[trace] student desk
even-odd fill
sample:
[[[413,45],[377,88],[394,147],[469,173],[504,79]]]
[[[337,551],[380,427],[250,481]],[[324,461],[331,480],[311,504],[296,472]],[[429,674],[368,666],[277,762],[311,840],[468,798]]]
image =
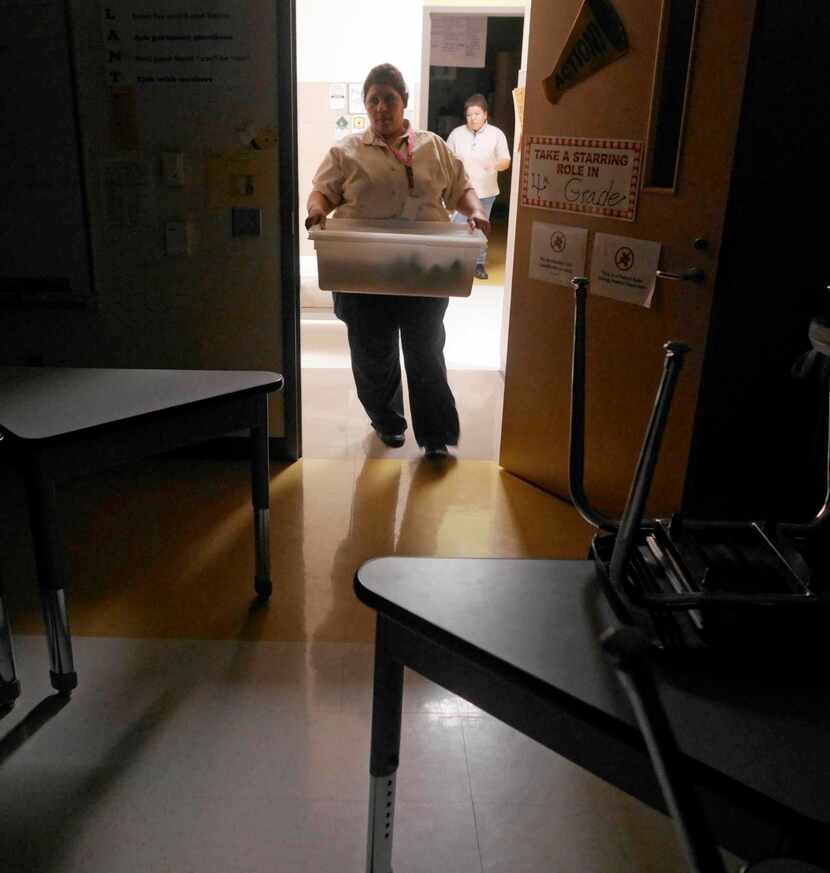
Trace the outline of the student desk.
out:
[[[399,754],[404,666],[409,667],[649,805],[665,811],[662,796],[634,716],[597,639],[613,621],[592,562],[519,559],[453,559],[392,557],[370,560],[357,571],[354,588],[360,600],[377,611],[377,624],[371,744],[368,873],[391,873],[396,770]],[[826,834],[830,832],[830,691],[825,658],[814,673],[804,664],[784,675],[760,675],[745,667],[717,671],[663,664],[656,672],[660,694],[719,844],[745,858],[773,854],[783,830],[797,835],[805,852],[826,851]]]
[[[283,377],[272,372],[140,369],[0,367],[0,457],[21,466],[26,482],[37,569],[49,645],[52,685],[59,691],[68,692],[77,685],[64,591],[68,581],[56,501],[57,482],[242,429],[250,430],[252,455],[252,489],[256,551],[255,591],[264,599],[271,593],[268,541],[269,507],[268,394],[282,388]],[[7,700],[18,691],[8,628],[0,600],[0,677]]]

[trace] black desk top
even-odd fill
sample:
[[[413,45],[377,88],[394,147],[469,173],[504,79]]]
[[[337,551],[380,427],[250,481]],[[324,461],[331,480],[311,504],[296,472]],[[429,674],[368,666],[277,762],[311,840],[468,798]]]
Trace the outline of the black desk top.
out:
[[[613,622],[591,562],[520,559],[394,558],[373,559],[358,570],[355,589],[362,602],[422,634],[448,638],[485,653],[524,675],[529,683],[542,683],[594,712],[598,721],[613,720],[636,731],[636,723],[624,695],[596,640],[601,632]],[[830,688],[826,671],[773,677],[726,669],[714,675],[711,669],[662,665],[657,669],[659,689],[682,751],[698,765],[725,776],[814,821],[830,823]]]
[[[259,371],[15,367],[0,367],[0,423],[7,432],[22,440],[37,440],[55,437],[234,394],[271,392],[281,388],[284,379],[278,373]]]

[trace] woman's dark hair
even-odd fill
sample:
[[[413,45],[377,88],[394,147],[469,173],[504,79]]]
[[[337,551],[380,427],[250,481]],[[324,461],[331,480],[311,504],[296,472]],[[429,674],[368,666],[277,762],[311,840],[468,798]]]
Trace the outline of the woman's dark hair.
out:
[[[408,93],[405,81],[400,71],[393,65],[386,63],[373,67],[365,79],[362,91],[364,102],[369,89],[373,85],[386,85],[392,88],[401,96],[405,108],[408,102]]]
[[[474,94],[467,99],[464,105],[464,113],[466,116],[467,109],[473,106],[477,106],[482,109],[483,112],[488,113],[488,104],[486,98],[481,94]]]

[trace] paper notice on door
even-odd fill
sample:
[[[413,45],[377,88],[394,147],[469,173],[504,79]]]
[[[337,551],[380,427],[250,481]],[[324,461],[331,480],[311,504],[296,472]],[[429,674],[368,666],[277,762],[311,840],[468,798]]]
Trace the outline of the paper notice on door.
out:
[[[588,233],[586,229],[538,222],[533,222],[528,274],[530,278],[568,287],[573,276],[584,276]]]
[[[656,242],[597,233],[594,237],[590,279],[590,289],[592,293],[647,307],[651,306],[662,244]]]

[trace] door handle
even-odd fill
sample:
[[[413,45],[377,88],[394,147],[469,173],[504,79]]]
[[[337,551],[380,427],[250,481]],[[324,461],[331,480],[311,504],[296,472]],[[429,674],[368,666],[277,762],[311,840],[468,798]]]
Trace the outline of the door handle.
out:
[[[695,267],[691,267],[681,273],[677,273],[660,270],[656,270],[656,278],[678,281],[689,281],[699,283],[704,282],[705,274],[703,270]]]

